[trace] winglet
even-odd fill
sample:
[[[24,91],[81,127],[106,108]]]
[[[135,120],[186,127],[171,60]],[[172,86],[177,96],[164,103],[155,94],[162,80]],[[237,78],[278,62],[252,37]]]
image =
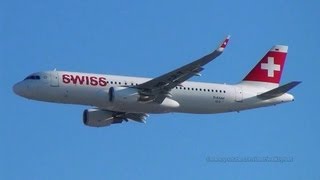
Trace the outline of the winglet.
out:
[[[217,50],[221,52],[222,52],[227,45],[231,36],[229,34],[220,45],[218,49]]]

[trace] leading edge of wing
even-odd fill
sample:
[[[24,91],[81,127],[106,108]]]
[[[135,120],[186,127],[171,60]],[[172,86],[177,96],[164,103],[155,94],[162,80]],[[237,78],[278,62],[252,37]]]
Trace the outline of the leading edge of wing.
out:
[[[214,59],[220,55],[221,55],[228,43],[230,38],[230,34],[219,44],[218,48],[209,54],[201,58],[181,67],[155,78],[148,81],[137,86],[137,88],[146,90],[151,91],[157,89],[168,91],[185,81],[196,75],[198,75],[199,72],[203,70],[202,66],[203,66],[210,62]]]

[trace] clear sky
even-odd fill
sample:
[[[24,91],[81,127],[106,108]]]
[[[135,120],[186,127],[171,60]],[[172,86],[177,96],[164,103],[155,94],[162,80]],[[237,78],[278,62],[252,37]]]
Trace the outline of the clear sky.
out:
[[[169,0],[157,1],[103,0],[91,1],[57,0],[53,1],[37,0],[26,1],[22,0],[3,1],[0,4],[0,63],[1,73],[0,162],[0,179],[174,179],[320,179],[319,162],[320,143],[319,92],[319,62],[320,2],[315,0],[303,1],[278,0],[258,1],[218,1],[212,0],[194,1],[175,1]],[[206,66],[201,77],[196,77],[191,80],[224,83],[238,83],[272,45],[279,44],[289,45],[289,52],[281,83],[300,79],[303,83],[291,91],[297,97],[295,102],[272,107],[234,113],[210,115],[170,114],[149,116],[146,124],[130,122],[103,128],[92,128],[82,125],[82,111],[89,107],[81,106],[56,104],[27,100],[17,96],[12,91],[12,85],[33,72],[53,69],[86,72],[154,77],[185,64],[210,52],[228,34],[232,35],[229,45],[222,56]],[[223,157],[234,158],[261,157],[290,157],[292,162],[208,162],[206,158]]]

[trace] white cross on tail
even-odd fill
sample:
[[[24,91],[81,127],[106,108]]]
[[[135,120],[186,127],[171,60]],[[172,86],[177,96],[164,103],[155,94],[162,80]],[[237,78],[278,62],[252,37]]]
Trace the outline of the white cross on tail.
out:
[[[268,77],[274,77],[274,71],[280,71],[280,66],[279,64],[275,64],[274,61],[274,57],[268,57],[268,63],[261,63],[261,69],[269,71],[268,72]]]

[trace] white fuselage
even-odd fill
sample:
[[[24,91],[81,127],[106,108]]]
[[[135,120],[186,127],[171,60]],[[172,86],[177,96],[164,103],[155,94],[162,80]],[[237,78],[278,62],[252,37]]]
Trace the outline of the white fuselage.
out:
[[[34,73],[34,77],[39,76],[39,78],[32,78],[26,79],[18,83],[14,87],[14,91],[18,94],[24,97],[35,100],[59,103],[87,105],[96,107],[107,110],[121,112],[165,113],[172,112],[207,114],[236,111],[278,104],[284,102],[293,101],[293,96],[286,93],[281,96],[267,100],[261,100],[256,96],[275,87],[271,84],[270,87],[253,85],[250,83],[243,82],[236,85],[219,84],[195,82],[187,81],[171,90],[171,96],[165,99],[162,104],[151,102],[141,102],[137,101],[137,94],[133,91],[128,93],[128,97],[124,97],[121,101],[117,103],[111,102],[108,98],[108,92],[111,87],[133,87],[151,79],[148,78],[107,75],[60,71],[48,71],[46,72]]]

